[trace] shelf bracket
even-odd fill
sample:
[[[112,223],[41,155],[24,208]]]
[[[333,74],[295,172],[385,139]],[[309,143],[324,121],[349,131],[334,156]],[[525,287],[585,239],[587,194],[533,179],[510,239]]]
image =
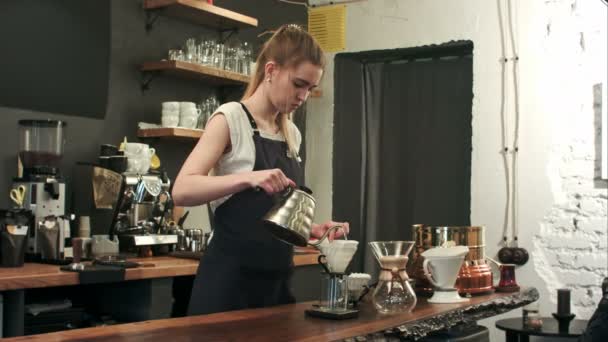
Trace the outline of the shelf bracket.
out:
[[[161,13],[164,9],[165,8],[159,8],[155,9],[145,10],[146,11],[146,15],[145,28],[146,32],[149,32],[152,28],[157,19],[160,17]]]
[[[239,30],[238,28],[233,28],[231,29],[227,29],[219,30],[219,39],[220,43],[224,44],[227,40],[235,34],[237,34]],[[222,36],[226,33],[227,33],[227,36],[225,37]]]
[[[141,86],[141,91],[144,92],[150,88],[150,84],[154,78],[160,74],[160,70],[155,70],[151,71],[142,71]]]

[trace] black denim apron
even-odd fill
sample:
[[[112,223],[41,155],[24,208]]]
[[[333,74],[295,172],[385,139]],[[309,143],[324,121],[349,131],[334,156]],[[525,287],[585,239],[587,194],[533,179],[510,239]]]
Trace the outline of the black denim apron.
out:
[[[233,195],[215,210],[214,221],[215,226],[214,235],[199,265],[193,286],[188,311],[189,315],[206,314],[248,308],[263,307],[296,302],[290,291],[290,280],[293,267],[293,247],[274,238],[261,224],[261,219],[273,205],[273,197],[262,191],[248,189]],[[298,185],[304,180],[298,160],[289,156],[286,142],[262,138],[253,117],[245,106],[241,104],[253,129],[253,139],[255,146],[255,156],[254,171],[278,168]]]

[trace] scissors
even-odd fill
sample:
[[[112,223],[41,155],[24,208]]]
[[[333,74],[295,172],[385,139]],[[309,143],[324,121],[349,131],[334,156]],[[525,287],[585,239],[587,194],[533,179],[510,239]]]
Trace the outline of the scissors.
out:
[[[23,185],[21,185],[16,188],[11,190],[9,195],[10,197],[16,205],[20,208],[24,207],[23,206],[24,201],[26,192],[26,187]]]

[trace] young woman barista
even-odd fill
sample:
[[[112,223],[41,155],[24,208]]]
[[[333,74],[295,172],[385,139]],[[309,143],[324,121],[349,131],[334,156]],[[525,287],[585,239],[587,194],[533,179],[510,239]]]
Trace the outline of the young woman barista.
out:
[[[298,154],[301,136],[297,128],[288,118],[288,114],[296,110],[307,98],[311,90],[317,86],[323,73],[324,57],[320,46],[308,33],[294,25],[286,25],[279,28],[264,45],[256,61],[256,69],[241,102],[232,102],[221,105],[208,121],[203,135],[180,170],[173,187],[173,197],[177,205],[194,206],[209,203],[214,213],[214,235],[199,266],[192,290],[188,315],[205,314],[247,308],[263,307],[294,302],[289,282],[293,266],[293,247],[274,238],[261,224],[261,217],[273,206],[272,195],[290,186],[302,185],[303,175]],[[349,223],[330,222],[312,226],[311,236],[320,237],[332,226],[341,224],[348,233]],[[329,239],[343,235],[342,230],[330,232]],[[213,168],[214,175],[208,175]]]

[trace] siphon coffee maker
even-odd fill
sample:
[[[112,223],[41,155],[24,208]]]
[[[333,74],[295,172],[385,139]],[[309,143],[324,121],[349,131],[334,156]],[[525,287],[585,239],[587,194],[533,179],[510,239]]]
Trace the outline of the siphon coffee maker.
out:
[[[406,312],[410,312],[415,307],[417,300],[416,295],[409,282],[409,278],[406,272],[406,265],[408,260],[408,256],[415,243],[414,241],[377,241],[369,243],[373,253],[380,266],[380,272],[377,284],[372,295],[372,302],[379,313],[388,314]]]

